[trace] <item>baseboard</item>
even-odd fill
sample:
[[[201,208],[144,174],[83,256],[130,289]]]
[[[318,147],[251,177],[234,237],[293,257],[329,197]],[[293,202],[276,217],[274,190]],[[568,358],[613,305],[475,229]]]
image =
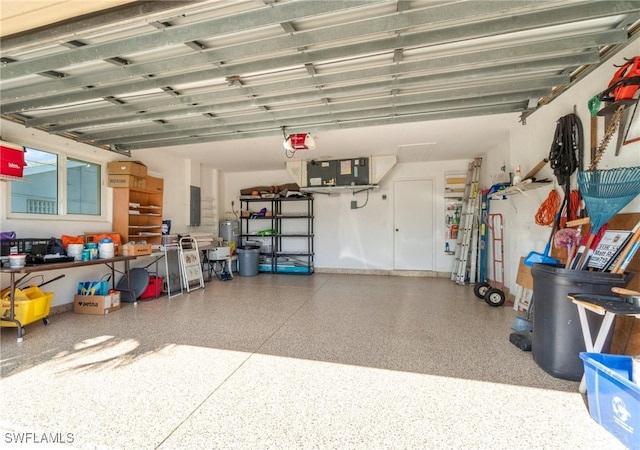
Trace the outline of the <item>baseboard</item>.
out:
[[[72,312],[74,308],[74,303],[72,302],[55,306],[51,306],[49,314],[50,316],[66,312]]]
[[[359,269],[337,268],[320,268],[316,266],[313,271],[316,273],[341,274],[377,275],[392,276],[421,277],[436,278],[449,278],[452,274],[449,272],[421,271],[388,270],[378,269]]]

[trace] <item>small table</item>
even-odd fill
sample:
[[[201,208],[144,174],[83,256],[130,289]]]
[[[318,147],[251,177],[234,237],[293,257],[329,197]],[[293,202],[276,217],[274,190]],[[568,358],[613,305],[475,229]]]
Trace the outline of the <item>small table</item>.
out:
[[[215,267],[219,266],[220,275],[225,272],[225,265],[226,267],[226,271],[229,275],[228,279],[233,279],[231,262],[232,258],[228,247],[215,247],[210,246],[201,248],[203,257],[202,260],[203,272],[207,272],[207,280],[211,279],[212,274],[218,275],[218,271]],[[228,251],[218,251],[223,248]]]
[[[569,294],[568,297],[577,307],[583,335],[586,351],[594,353],[601,353],[602,349],[612,327],[616,315],[632,316],[636,318],[640,318],[640,308],[629,303],[619,296],[613,296],[589,294]],[[587,310],[602,316],[603,314],[604,318],[596,337],[595,342],[593,341],[586,314]],[[586,393],[586,380],[584,374],[579,387],[579,392]]]

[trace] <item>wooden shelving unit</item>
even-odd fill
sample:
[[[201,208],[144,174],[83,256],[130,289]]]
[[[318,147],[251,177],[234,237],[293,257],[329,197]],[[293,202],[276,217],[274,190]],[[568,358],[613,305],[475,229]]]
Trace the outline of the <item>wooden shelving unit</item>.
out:
[[[144,241],[153,245],[162,245],[163,197],[163,193],[129,188],[113,188],[113,231],[119,233],[123,243],[134,241]]]

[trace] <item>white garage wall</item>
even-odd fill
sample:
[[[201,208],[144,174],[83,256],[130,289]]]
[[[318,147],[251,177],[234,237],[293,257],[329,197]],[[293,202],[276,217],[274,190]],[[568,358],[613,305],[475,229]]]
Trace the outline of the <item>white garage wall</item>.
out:
[[[314,194],[315,228],[315,264],[317,268],[359,270],[363,271],[380,270],[389,271],[393,269],[393,181],[413,179],[434,179],[434,211],[433,215],[436,253],[434,260],[435,271],[450,272],[453,262],[452,257],[444,254],[444,238],[445,234],[444,217],[444,173],[450,171],[463,172],[467,170],[468,160],[428,163],[423,162],[409,163],[398,163],[380,184],[380,188],[371,192],[366,207],[354,210],[350,209],[351,200],[356,200],[360,206],[365,203],[367,194],[363,192],[354,195],[350,192],[336,193],[329,196],[321,194]],[[224,195],[224,210],[229,211],[232,199],[239,211],[239,189],[261,186],[278,185],[293,182],[285,169],[281,171],[233,173],[223,175]],[[427,218],[415,217],[418,224]]]
[[[509,159],[513,168],[520,164],[524,173],[543,158],[548,156],[556,126],[556,121],[561,117],[574,112],[574,106],[583,126],[586,154],[585,160],[589,160],[590,124],[590,115],[587,104],[589,99],[606,89],[616,69],[614,65],[621,65],[624,61],[623,57],[630,58],[640,54],[640,41],[636,41],[613,57],[575,86],[564,93],[555,101],[539,110],[528,118],[526,125],[515,125],[511,133],[509,147]],[[513,197],[507,201],[491,201],[492,212],[499,212],[505,214],[505,238],[506,242],[505,269],[505,282],[512,291],[516,288],[515,281],[519,259],[532,251],[542,252],[550,236],[551,228],[536,225],[534,219],[536,212],[553,187],[546,187]],[[629,144],[622,148],[618,157],[614,153],[617,132],[613,137],[598,167],[600,169],[640,165],[640,143]],[[640,199],[638,197],[621,212],[640,212]],[[598,118],[598,143],[604,135],[604,117]],[[548,164],[538,177],[556,179]],[[577,187],[574,174],[572,188]]]

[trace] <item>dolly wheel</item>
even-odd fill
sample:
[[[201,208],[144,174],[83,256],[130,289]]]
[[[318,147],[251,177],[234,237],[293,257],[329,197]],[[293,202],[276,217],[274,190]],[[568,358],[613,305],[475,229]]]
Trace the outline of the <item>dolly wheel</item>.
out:
[[[481,283],[477,283],[474,287],[474,294],[480,299],[485,299],[485,295],[487,291],[491,288],[490,284],[486,282],[479,282]]]
[[[498,289],[493,288],[486,291],[484,298],[486,303],[494,307],[498,307],[504,304],[505,300],[505,296],[503,292]]]
[[[50,321],[48,317],[46,318],[41,319],[43,320],[44,325],[49,325]]]

